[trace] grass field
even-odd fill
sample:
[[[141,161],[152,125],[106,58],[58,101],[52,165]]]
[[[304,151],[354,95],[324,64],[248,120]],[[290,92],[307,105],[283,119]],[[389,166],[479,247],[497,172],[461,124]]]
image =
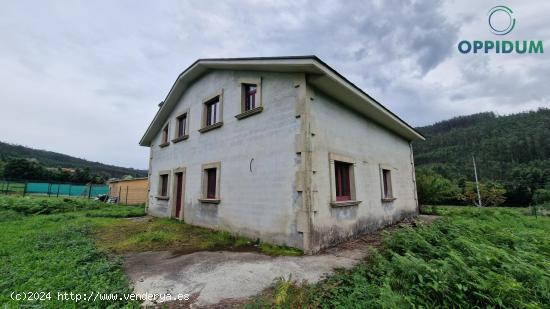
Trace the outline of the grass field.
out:
[[[70,292],[83,294],[98,293],[131,293],[131,288],[121,268],[122,260],[118,257],[118,253],[135,252],[151,250],[175,250],[185,253],[197,251],[218,249],[229,250],[254,246],[249,240],[226,233],[195,227],[173,220],[144,217],[143,207],[112,205],[83,199],[0,196],[0,307],[5,304],[9,308],[21,305],[38,305],[49,308],[70,307],[94,307],[98,308],[139,307],[139,302],[122,300],[112,301],[65,301],[57,299],[57,292]],[[50,292],[49,298],[42,301],[19,301],[11,299],[11,292]],[[299,250],[289,248],[260,244],[258,250],[274,255],[291,255],[302,254]]]
[[[341,271],[318,284],[310,285],[280,279],[271,289],[246,306],[252,308],[270,307],[285,308],[334,308],[472,308],[550,308],[550,217],[529,216],[524,209],[493,209],[466,207],[433,207],[428,209],[429,213],[443,215],[435,223],[417,228],[409,228],[392,233],[386,236],[382,247],[365,261],[350,271]]]

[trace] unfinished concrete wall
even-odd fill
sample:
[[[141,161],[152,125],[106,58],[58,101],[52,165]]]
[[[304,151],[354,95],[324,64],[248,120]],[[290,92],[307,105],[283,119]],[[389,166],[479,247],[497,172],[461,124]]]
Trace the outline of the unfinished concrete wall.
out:
[[[170,140],[174,137],[176,117],[189,109],[189,138],[162,148],[160,131],[151,146],[150,189],[148,200],[148,211],[151,215],[167,217],[171,215],[174,199],[165,200],[157,199],[160,171],[169,171],[169,194],[173,196],[174,170],[184,167],[186,171],[183,215],[185,222],[196,225],[231,231],[252,238],[259,238],[265,241],[303,248],[303,239],[296,226],[296,213],[302,205],[296,192],[294,176],[298,163],[294,148],[295,137],[301,122],[295,116],[296,89],[293,81],[301,75],[292,73],[229,71],[212,71],[194,83],[184,94],[169,118]],[[261,78],[263,112],[240,120],[234,117],[241,112],[241,87],[238,81],[243,78]],[[201,195],[201,164],[221,162],[220,189],[220,204],[210,204],[199,202]],[[203,99],[223,90],[222,117],[223,125],[219,128],[203,133],[197,132],[201,128]]]
[[[311,104],[312,182],[312,208],[313,212],[312,227],[312,250],[316,251],[323,247],[330,246],[355,235],[375,230],[400,220],[417,214],[416,191],[414,177],[414,166],[412,160],[412,150],[408,141],[367,119],[325,95],[320,91],[313,88]],[[330,178],[334,176],[329,165],[329,153],[354,160],[354,181],[357,201],[362,201],[358,205],[346,206],[331,206],[332,199]],[[381,166],[391,169],[394,200],[390,202],[383,202],[380,170]]]

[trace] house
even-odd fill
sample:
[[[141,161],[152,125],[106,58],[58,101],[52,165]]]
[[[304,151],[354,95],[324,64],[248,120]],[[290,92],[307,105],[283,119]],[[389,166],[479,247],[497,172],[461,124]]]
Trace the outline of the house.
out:
[[[118,197],[118,202],[123,204],[130,205],[137,205],[146,203],[148,192],[148,180],[146,176],[142,178],[120,179],[112,179],[108,181],[108,189],[109,187],[108,195],[114,197]]]
[[[267,242],[301,248],[307,253],[313,253],[359,234],[372,231],[418,213],[412,143],[425,138],[417,131],[315,56],[290,57],[199,59],[179,75],[141,140],[140,145],[150,147],[149,191],[146,208],[149,215],[178,218],[189,224],[228,231]]]

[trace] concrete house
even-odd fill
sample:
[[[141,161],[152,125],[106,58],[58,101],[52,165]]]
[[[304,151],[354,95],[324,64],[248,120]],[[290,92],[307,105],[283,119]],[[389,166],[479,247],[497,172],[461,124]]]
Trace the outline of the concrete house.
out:
[[[179,75],[141,140],[140,145],[150,147],[149,190],[146,207],[149,215],[178,218],[190,224],[228,231],[262,241],[301,248],[307,253],[313,253],[359,234],[372,231],[418,213],[412,141],[424,139],[422,135],[314,55],[294,57],[211,59],[199,59]]]

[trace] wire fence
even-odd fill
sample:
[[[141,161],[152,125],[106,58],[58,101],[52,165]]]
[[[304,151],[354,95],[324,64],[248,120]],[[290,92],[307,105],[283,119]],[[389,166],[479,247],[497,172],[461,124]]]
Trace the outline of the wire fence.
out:
[[[24,196],[28,195],[53,196],[59,197],[60,196],[67,196],[82,197],[90,199],[108,193],[109,189],[107,185],[99,184],[85,184],[63,183],[57,183],[36,181],[20,180],[5,180],[0,180],[0,194],[11,195],[20,195]]]

